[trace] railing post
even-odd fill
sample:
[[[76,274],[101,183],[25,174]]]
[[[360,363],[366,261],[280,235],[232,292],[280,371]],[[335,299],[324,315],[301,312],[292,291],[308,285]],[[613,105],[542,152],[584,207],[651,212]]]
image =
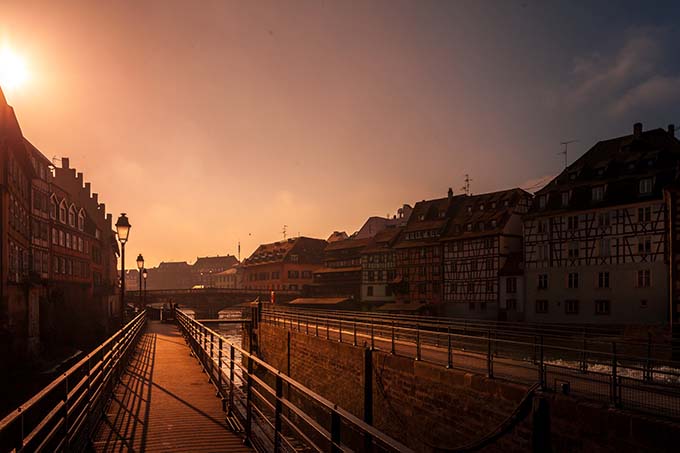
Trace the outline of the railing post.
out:
[[[339,319],[339,342],[342,342],[342,319]]]
[[[330,451],[333,453],[338,453],[342,452],[341,446],[341,419],[337,411],[337,404],[331,412],[331,447]]]
[[[283,381],[279,373],[276,377],[276,391],[275,414],[275,422],[274,426],[275,430],[274,435],[274,452],[277,453],[281,451],[281,439],[282,417],[283,403],[282,405],[283,391]]]
[[[391,328],[391,354],[395,355],[395,325],[394,321],[392,321]]]
[[[222,392],[223,379],[222,374],[222,368],[223,340],[221,336],[220,336],[218,344],[218,393],[217,391],[218,396],[220,396]]]
[[[452,345],[452,341],[450,329],[450,326],[447,326],[447,335],[448,339],[447,354],[447,368],[450,368],[449,369],[453,367],[453,360]]]
[[[545,388],[544,364],[544,350],[543,335],[540,335],[539,352],[539,358],[538,371],[539,383],[542,389]]]
[[[421,358],[421,353],[420,336],[420,332],[419,325],[420,324],[416,323],[416,355],[415,360],[420,362]]]
[[[234,377],[235,357],[235,353],[234,346],[230,344],[230,360],[229,369],[230,367],[229,374],[229,409],[228,414],[230,417],[233,413],[234,403]]]
[[[315,336],[318,337],[319,335],[319,330],[318,317],[315,317]]]
[[[306,330],[306,334],[309,335],[309,320],[307,317],[305,320]]]
[[[487,335],[487,376],[491,378],[493,377],[493,366],[492,343],[492,334],[491,329],[489,329]]]
[[[64,393],[63,397],[64,405],[63,412],[64,410],[64,436],[66,449],[68,452],[69,440],[69,430],[70,426],[68,414],[69,408],[69,398],[68,400],[69,389],[68,374],[64,373],[65,378],[64,381]]]
[[[245,436],[247,441],[252,444],[251,440],[252,428],[252,386],[253,362],[252,357],[248,356],[247,359],[247,382],[246,401],[246,417]]]
[[[328,340],[330,339],[329,330],[329,318],[326,318],[326,339]]]
[[[353,346],[357,346],[357,328],[356,321],[354,321],[353,326]]]
[[[212,382],[214,378],[214,347],[213,349],[214,341],[214,335],[211,330],[210,335],[210,370],[208,371],[209,375],[209,382]]]
[[[374,336],[374,326],[372,322],[371,321],[370,328],[370,336],[371,346],[371,350],[373,350],[375,349]]]
[[[647,356],[645,368],[645,376],[642,378],[647,382],[652,382],[652,361],[651,357],[652,349],[651,332],[648,332],[647,351]]]
[[[617,363],[616,342],[612,342],[612,358],[611,371],[612,369],[611,378],[611,401],[614,406],[618,406],[618,400],[617,396],[618,388]]]

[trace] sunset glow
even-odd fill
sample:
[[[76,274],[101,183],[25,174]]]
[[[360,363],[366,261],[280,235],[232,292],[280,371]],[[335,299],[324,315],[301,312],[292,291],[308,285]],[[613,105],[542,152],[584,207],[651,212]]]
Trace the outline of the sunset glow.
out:
[[[23,58],[6,45],[0,51],[0,85],[7,91],[12,91],[22,87],[28,78],[28,72]]]

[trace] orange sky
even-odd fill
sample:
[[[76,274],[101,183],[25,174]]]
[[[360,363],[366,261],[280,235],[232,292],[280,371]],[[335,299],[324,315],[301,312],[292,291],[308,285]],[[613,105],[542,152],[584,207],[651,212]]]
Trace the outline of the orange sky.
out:
[[[115,2],[4,0],[0,6],[0,43],[7,42],[27,60],[31,79],[21,90],[7,93],[26,135],[48,158],[68,156],[114,215],[126,211],[133,226],[128,247],[130,256],[142,251],[150,267],[163,260],[194,260],[197,255],[234,254],[240,239],[244,258],[260,243],[279,240],[284,223],[290,233],[325,238],[334,230],[356,231],[368,216],[392,213],[403,203],[445,195],[450,185],[459,193],[465,172],[472,174],[474,192],[504,189],[560,170],[559,141],[579,137],[573,153],[583,153],[590,140],[577,123],[544,124],[536,135],[536,122],[563,107],[553,101],[562,87],[550,78],[560,72],[551,64],[542,77],[534,76],[551,53],[546,49],[529,52],[526,44],[536,40],[520,33],[513,45],[506,28],[489,26],[502,20],[526,21],[521,15],[489,13],[470,4],[468,8],[436,8],[443,3],[396,2],[349,2],[119,1]],[[625,116],[603,132],[627,133],[633,117]]]

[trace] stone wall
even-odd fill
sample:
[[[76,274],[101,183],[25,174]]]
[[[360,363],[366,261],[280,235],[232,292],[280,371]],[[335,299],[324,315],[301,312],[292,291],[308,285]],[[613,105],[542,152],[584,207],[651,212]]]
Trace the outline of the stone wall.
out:
[[[363,419],[365,401],[372,402],[373,423],[376,427],[417,451],[438,451],[458,448],[488,436],[506,421],[524,398],[529,387],[407,358],[376,351],[366,354],[365,349],[303,333],[293,332],[267,324],[260,324],[258,335],[259,352],[263,359],[313,390]],[[560,395],[537,392],[533,400],[534,409],[517,418],[519,422],[482,450],[506,452],[551,449],[556,452],[643,451],[670,451],[675,449],[673,440],[680,437],[680,425],[645,417]],[[364,372],[367,358],[371,360],[372,378],[368,390],[371,396],[367,399]],[[537,411],[538,401],[546,410]]]

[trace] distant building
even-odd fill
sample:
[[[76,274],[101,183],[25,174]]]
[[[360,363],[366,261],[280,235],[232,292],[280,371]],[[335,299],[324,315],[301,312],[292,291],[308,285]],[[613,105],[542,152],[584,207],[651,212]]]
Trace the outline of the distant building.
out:
[[[243,274],[242,270],[240,265],[236,265],[226,270],[221,272],[214,275],[215,287],[219,288],[228,289],[239,289],[243,288],[242,274]]]
[[[416,203],[405,227],[394,245],[396,274],[393,286],[395,293],[395,298],[398,303],[416,303],[427,306],[417,310],[432,313],[440,312],[443,300],[442,291],[442,247],[439,240],[447,225],[452,207],[456,201],[466,195],[454,196],[450,188],[448,196],[444,198],[423,201]]]
[[[391,227],[381,231],[374,236],[369,244],[361,250],[361,265],[362,269],[361,288],[361,301],[372,303],[383,303],[395,301],[393,285],[396,275],[396,261],[393,246],[404,227]]]
[[[185,261],[180,262],[161,262],[157,268],[148,269],[147,290],[175,289],[188,289],[194,286],[194,276],[191,266]]]
[[[348,237],[347,233],[344,231],[340,232],[338,231],[334,231],[329,237],[326,242],[330,243],[335,242],[347,239]]]
[[[283,290],[302,290],[303,286],[312,283],[314,271],[323,265],[323,251],[327,244],[326,240],[304,237],[297,237],[282,241],[260,245],[251,256],[244,260],[241,266],[243,270],[243,285],[248,289]]]
[[[635,123],[632,134],[599,142],[536,194],[535,202],[524,223],[524,238],[527,296],[526,319],[531,321],[587,323],[667,323],[669,316],[669,271],[667,261],[669,247],[667,225],[670,220],[672,233],[674,217],[669,218],[662,191],[677,179],[680,163],[680,142],[675,136],[674,128],[643,131],[641,123]]]
[[[409,219],[413,210],[412,206],[405,204],[397,210],[397,214],[391,218],[374,216],[369,218],[360,229],[356,233],[352,235],[352,238],[357,239],[363,239],[372,237],[381,231],[388,228],[405,226]]]
[[[239,263],[238,259],[234,256],[230,255],[222,256],[217,256],[197,257],[196,261],[192,266],[193,281],[194,285],[200,285],[204,287],[215,287],[216,285],[215,275],[216,275],[231,268]]]
[[[518,311],[516,287],[508,286],[517,283],[516,279],[521,278],[521,274],[501,278],[500,271],[505,268],[509,255],[514,255],[516,260],[522,254],[522,217],[528,210],[532,195],[519,188],[507,190],[470,196],[454,197],[449,213],[449,221],[440,238],[443,248],[443,277],[444,315],[492,319],[507,318],[507,313],[512,312],[511,317],[516,318],[514,312]],[[516,295],[508,307],[505,297],[501,299],[501,283],[506,283],[505,289]]]
[[[358,239],[352,238],[330,243],[324,249],[324,266],[314,270],[314,281],[308,288],[308,294],[312,296],[347,297],[357,300],[361,300],[361,279],[362,275],[361,258],[361,251],[371,243],[371,238]]]

